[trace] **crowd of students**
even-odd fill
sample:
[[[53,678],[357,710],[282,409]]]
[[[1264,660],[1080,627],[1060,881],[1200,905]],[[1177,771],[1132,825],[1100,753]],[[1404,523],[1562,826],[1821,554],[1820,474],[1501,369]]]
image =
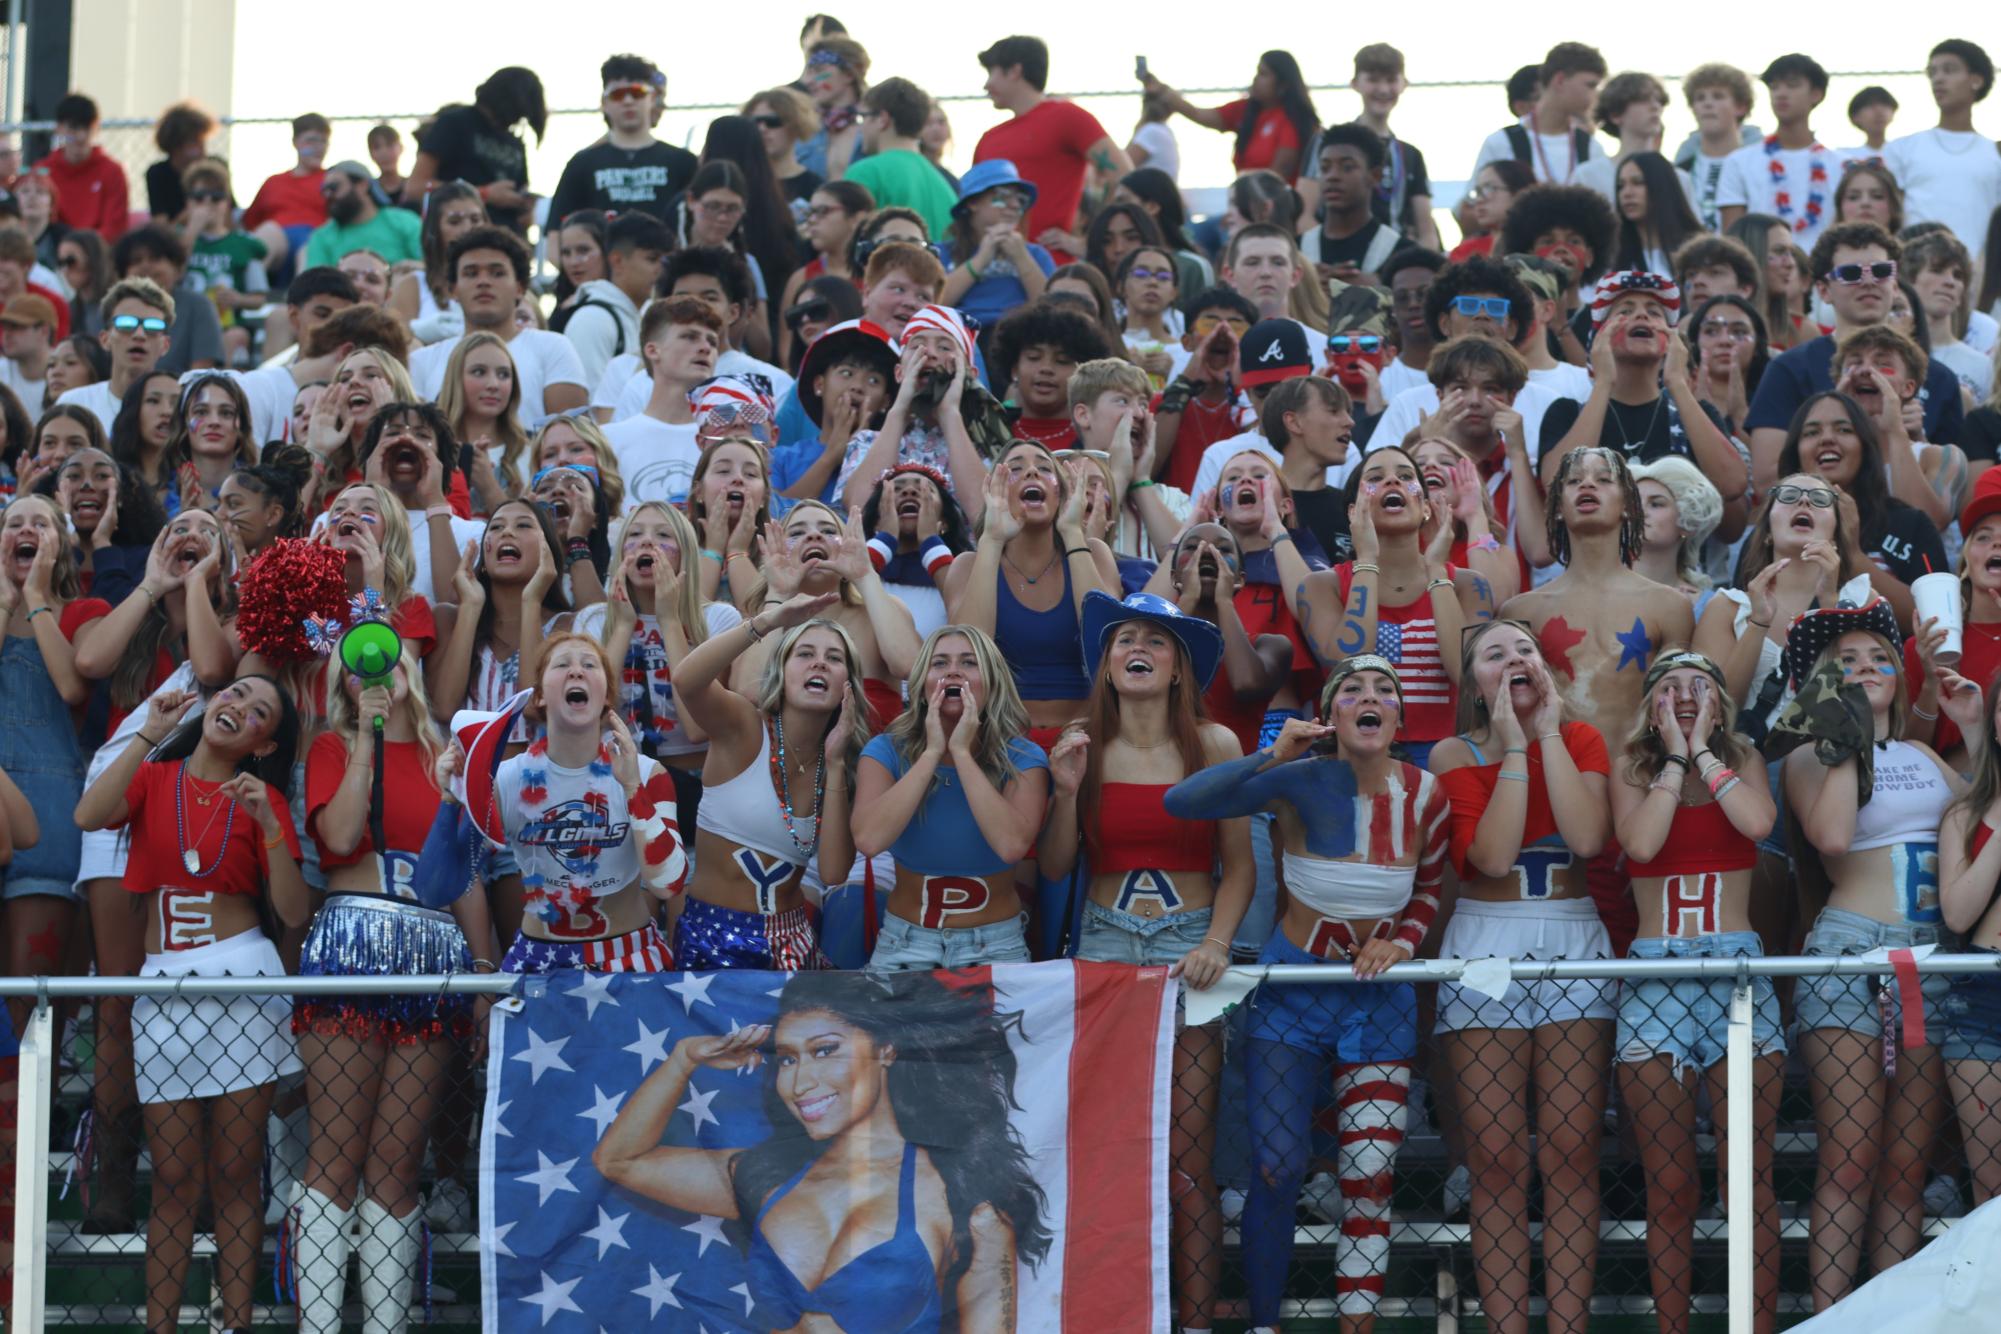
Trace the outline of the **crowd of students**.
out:
[[[546,213],[554,292],[535,290],[522,125],[543,128],[540,80],[508,68],[426,124],[407,178],[393,130],[329,169],[324,118],[294,123],[298,161],[242,209],[192,107],[162,118],[149,222],[129,229],[88,97],[65,99],[56,152],[7,183],[1,226],[0,817],[6,972],[145,976],[958,967],[1057,955],[1156,966],[1205,989],[1233,962],[1349,962],[1367,978],[1404,959],[1838,955],[1925,943],[2001,952],[2001,510],[1996,305],[2001,155],[1969,119],[1995,80],[1987,53],[1956,38],[1929,53],[1938,128],[1885,142],[1885,93],[1850,108],[1866,145],[1830,151],[1811,128],[1828,76],[1806,55],[1782,55],[1761,76],[1777,130],[1752,128],[1752,80],[1714,63],[1681,82],[1701,131],[1662,155],[1663,83],[1567,42],[1509,82],[1511,122],[1483,143],[1447,254],[1423,154],[1388,126],[1406,77],[1393,47],[1357,53],[1358,122],[1320,125],[1297,60],[1269,51],[1243,99],[1203,109],[1149,74],[1130,146],[1047,88],[1046,44],[1009,36],[978,55],[1003,122],[954,177],[937,104],[815,15],[798,84],[756,93],[692,155],[654,140],[666,75],[634,54],[603,64],[605,137],[569,163]],[[1384,1290],[1393,1176],[1419,1056],[1467,1184],[1480,1299],[1494,1329],[1528,1329],[1537,1175],[1550,1327],[1586,1327],[1599,1234],[1598,1147],[1616,1088],[1647,1166],[1648,1249],[1662,1329],[1688,1328],[1701,1088],[1722,1122],[1725,985],[1514,981],[1500,997],[1449,984],[1421,1009],[1409,983],[1259,990],[1227,1050],[1219,1025],[1184,1027],[1174,1048],[1173,1215],[1178,1326],[1209,1329],[1224,1259],[1213,1141],[1219,1117],[1246,1119],[1253,1163],[1240,1225],[1251,1323],[1277,1328],[1319,1104],[1338,1105],[1336,1296],[1345,1324],[1367,1328]],[[402,1328],[424,1220],[466,1227],[460,1164],[484,999],[98,1001],[92,1137],[105,1178],[85,1227],[129,1230],[131,1162],[151,1144],[147,1328],[173,1327],[199,1211],[213,1214],[224,1325],[247,1329],[267,1210],[259,1187],[267,1125],[303,1328],[337,1328],[351,1244],[370,1330]],[[1965,1162],[1976,1201],[2001,1190],[2001,981],[1973,976],[1902,990],[1831,977],[1757,992],[1759,1327],[1778,1309],[1772,1134],[1789,1043],[1809,1074],[1820,1156],[1809,1216],[1812,1298],[1822,1308],[1920,1245],[1928,1172]],[[1238,137],[1227,214],[1191,223],[1176,185],[1173,116]],[[462,801],[485,853],[441,893],[423,860],[440,806]],[[392,626],[402,657],[369,681],[328,663],[342,627]],[[1958,596],[1919,604],[1913,583],[1957,570]],[[1218,1109],[1228,1063],[1244,1072],[1243,1105]]]

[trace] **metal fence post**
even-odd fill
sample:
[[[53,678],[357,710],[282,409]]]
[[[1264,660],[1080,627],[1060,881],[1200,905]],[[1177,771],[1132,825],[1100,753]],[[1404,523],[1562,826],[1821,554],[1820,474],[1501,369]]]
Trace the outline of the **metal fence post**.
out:
[[[1754,1277],[1756,1227],[1753,1218],[1755,1156],[1754,1133],[1753,1001],[1752,980],[1747,967],[1742,965],[1733,987],[1727,1037],[1726,1198],[1729,1334],[1751,1334],[1756,1300]]]
[[[43,1329],[46,1285],[50,1115],[55,1061],[53,1007],[45,995],[33,1011],[19,1049],[17,1085],[17,1140],[15,1146],[15,1210],[13,1298],[9,1322],[10,1330],[30,1331]]]

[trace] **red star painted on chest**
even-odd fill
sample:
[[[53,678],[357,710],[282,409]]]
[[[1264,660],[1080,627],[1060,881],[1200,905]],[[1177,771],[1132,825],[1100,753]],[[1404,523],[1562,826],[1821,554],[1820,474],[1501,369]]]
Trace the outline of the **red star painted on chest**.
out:
[[[1564,618],[1557,616],[1546,622],[1538,638],[1542,654],[1548,663],[1567,677],[1574,679],[1575,675],[1570,659],[1570,651],[1583,643],[1587,637],[1586,632],[1571,628]]]

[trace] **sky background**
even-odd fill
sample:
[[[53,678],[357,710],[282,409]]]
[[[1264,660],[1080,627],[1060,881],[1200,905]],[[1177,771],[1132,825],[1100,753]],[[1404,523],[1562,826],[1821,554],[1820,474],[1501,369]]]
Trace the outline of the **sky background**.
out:
[[[871,52],[873,78],[903,74],[945,101],[956,134],[947,165],[964,167],[981,132],[1002,117],[982,97],[977,51],[1009,31],[1041,34],[1052,43],[1051,92],[1106,94],[1079,98],[1123,145],[1139,115],[1133,58],[1145,54],[1155,75],[1184,88],[1237,89],[1248,82],[1261,51],[1281,45],[1296,53],[1310,81],[1336,86],[1315,96],[1322,121],[1350,120],[1359,101],[1347,88],[1354,48],[1385,40],[1404,50],[1412,82],[1484,81],[1480,88],[1412,88],[1391,123],[1426,154],[1436,181],[1464,180],[1479,142],[1507,116],[1498,84],[1560,35],[1597,44],[1613,72],[1640,67],[1668,79],[1710,59],[1728,59],[1754,74],[1773,57],[1802,45],[1837,76],[1815,126],[1831,147],[1860,142],[1845,120],[1846,101],[1864,83],[1883,82],[1903,104],[1891,137],[1924,128],[1934,120],[1921,70],[1932,42],[1955,33],[1943,25],[1906,35],[1879,7],[1832,0],[1807,12],[1780,6],[1698,0],[1647,13],[1614,4],[1578,8],[1559,33],[1547,25],[1475,36],[1500,6],[1452,0],[1389,7],[1362,25],[1316,19],[1291,30],[1265,21],[1234,31],[1135,21],[1132,10],[1044,0],[1014,0],[1004,21],[939,21],[971,7],[924,11],[882,0],[836,0],[828,7]],[[286,117],[311,108],[334,117],[416,114],[446,100],[470,100],[473,87],[498,66],[525,63],[541,73],[552,108],[592,107],[599,96],[598,64],[614,48],[647,54],[667,69],[669,109],[660,136],[697,149],[713,110],[681,110],[695,104],[738,103],[755,91],[799,76],[798,30],[809,8],[752,3],[674,7],[671,24],[659,8],[619,5],[631,23],[564,23],[561,5],[489,0],[474,9],[401,0],[349,0],[338,13],[341,33],[377,33],[386,58],[373,62],[346,40],[338,57],[321,63],[296,59],[302,30],[297,8],[269,3],[238,4],[233,115]],[[1231,137],[1176,119],[1185,188],[1228,184]],[[568,156],[602,133],[595,116],[553,118],[541,148],[531,147],[531,188],[550,190]],[[234,129],[229,149],[240,177],[255,180],[290,163],[287,131],[246,126]],[[337,123],[329,160],[364,157],[365,123]],[[1672,80],[1666,142],[1670,151],[1693,126]],[[1982,105],[1975,123],[1991,135],[2001,130],[2001,98]],[[1771,128],[1761,94],[1751,119]],[[1901,77],[1846,74],[1906,70]]]

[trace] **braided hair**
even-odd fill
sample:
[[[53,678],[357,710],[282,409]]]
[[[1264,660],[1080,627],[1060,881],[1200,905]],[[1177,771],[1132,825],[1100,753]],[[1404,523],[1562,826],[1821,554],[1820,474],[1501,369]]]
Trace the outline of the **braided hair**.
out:
[[[1629,567],[1635,562],[1643,547],[1644,511],[1637,484],[1620,452],[1601,446],[1591,446],[1571,450],[1562,456],[1549,488],[1550,499],[1545,517],[1547,539],[1552,557],[1558,564],[1568,564],[1571,552],[1568,528],[1562,517],[1561,493],[1583,457],[1597,456],[1606,459],[1614,474],[1622,499],[1622,512],[1618,535],[1620,562]]]

